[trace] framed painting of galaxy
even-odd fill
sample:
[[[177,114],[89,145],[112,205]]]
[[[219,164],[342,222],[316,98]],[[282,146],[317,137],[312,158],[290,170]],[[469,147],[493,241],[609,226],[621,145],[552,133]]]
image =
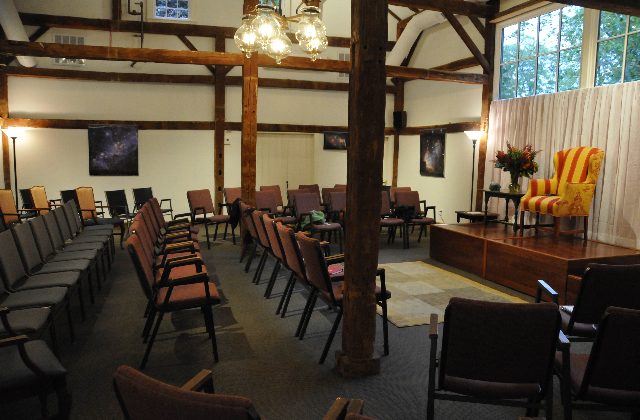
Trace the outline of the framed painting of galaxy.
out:
[[[102,125],[88,127],[89,151],[89,174],[93,176],[138,176],[138,130],[136,126],[130,125]]]
[[[420,141],[420,174],[423,176],[440,177],[444,177],[445,151],[445,133],[440,131],[436,132],[429,131],[421,133]]]

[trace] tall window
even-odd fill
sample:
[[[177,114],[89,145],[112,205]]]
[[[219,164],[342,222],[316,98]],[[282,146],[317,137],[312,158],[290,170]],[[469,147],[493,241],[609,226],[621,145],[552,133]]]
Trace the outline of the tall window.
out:
[[[600,15],[598,42],[598,50],[596,68],[596,86],[640,80],[640,17],[630,16],[602,11]]]
[[[502,32],[502,49],[500,69],[500,99],[506,99],[576,89],[580,86],[581,54],[584,20],[584,8],[575,6],[568,6],[563,8],[504,28]]]
[[[163,19],[190,20],[190,0],[154,0],[154,7],[153,12],[155,18]]]

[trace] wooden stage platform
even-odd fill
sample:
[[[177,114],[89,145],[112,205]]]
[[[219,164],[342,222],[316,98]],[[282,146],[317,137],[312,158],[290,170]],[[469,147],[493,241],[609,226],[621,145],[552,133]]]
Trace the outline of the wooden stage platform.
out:
[[[640,251],[592,241],[585,242],[581,239],[565,237],[555,238],[548,233],[540,233],[537,237],[531,228],[522,236],[514,232],[512,226],[493,223],[466,223],[452,225],[440,224],[431,226],[430,235],[430,255],[433,259],[477,275],[483,278],[516,290],[531,296],[535,296],[538,279],[545,279],[560,295],[560,303],[570,304],[575,301],[579,287],[579,277],[589,263],[608,263],[613,264],[640,263]]]

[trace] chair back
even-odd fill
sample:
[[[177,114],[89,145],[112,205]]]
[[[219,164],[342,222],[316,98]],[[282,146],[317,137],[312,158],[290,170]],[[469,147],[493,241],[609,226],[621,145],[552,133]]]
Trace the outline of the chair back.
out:
[[[322,188],[321,193],[322,203],[326,206],[330,207],[330,197],[329,195],[331,192],[342,191],[344,190],[337,188]]]
[[[593,147],[575,147],[577,148],[567,149],[557,152],[554,156],[554,162],[555,174],[551,181],[553,191],[557,191],[557,195],[563,196],[566,189],[567,183],[584,183],[595,184],[598,178],[604,156],[604,151]]]
[[[75,236],[78,232],[82,231],[83,225],[79,215],[79,212],[74,201],[67,201],[63,206],[56,209],[64,216],[69,227],[71,234]]]
[[[319,240],[310,237],[301,232],[297,232],[296,238],[304,264],[306,273],[307,281],[324,295],[331,298],[334,303],[335,300],[326,262]]]
[[[81,216],[83,220],[92,219],[97,218],[94,192],[92,187],[79,187],[75,189],[77,201],[77,203],[81,211]]]
[[[30,226],[30,223],[15,224],[11,229],[13,230],[15,240],[22,258],[26,271],[29,273],[36,271],[43,263],[43,257],[41,256]]]
[[[304,264],[295,237],[295,232],[290,228],[277,221],[276,226],[277,233],[284,253],[286,266],[302,281],[306,281],[306,274],[304,270]]]
[[[152,197],[152,198],[148,200],[150,210],[159,226],[164,227],[166,223],[162,210],[158,201],[155,197]],[[144,205],[140,207],[143,209]]]
[[[255,196],[256,208],[260,210],[267,211],[271,214],[276,214],[278,205],[278,192],[274,190],[262,190],[260,191],[256,191]]]
[[[389,190],[390,199],[392,203],[396,203],[396,192],[401,191],[411,191],[411,187],[391,187]]]
[[[381,191],[381,216],[387,216],[391,215],[390,195],[388,191]]]
[[[225,188],[223,189],[223,193],[225,201],[225,203],[229,204],[233,203],[236,199],[240,199],[242,194],[242,190],[241,187],[233,187],[231,188]]]
[[[250,400],[245,397],[197,392],[166,384],[152,378],[133,368],[126,366],[120,366],[114,376],[114,388],[122,410],[126,419],[135,420],[170,420],[187,418],[191,420],[259,420],[260,418]]]
[[[254,211],[250,213],[252,222],[256,232],[259,243],[263,248],[268,249],[270,248],[269,240],[264,226],[261,218],[264,212],[258,210],[254,210]]]
[[[50,238],[55,249],[61,250],[64,246],[64,241],[57,222],[56,218],[53,213],[49,212],[48,214],[42,216],[42,220],[43,220]]]
[[[41,186],[33,186],[28,190],[31,201],[33,208],[38,209],[41,216],[48,213],[51,206],[47,197],[45,187]],[[23,200],[24,203],[24,197]]]
[[[59,228],[59,230],[64,241],[69,240],[73,238],[76,232],[74,226],[74,231],[72,232],[68,221],[67,220],[63,207],[59,207],[52,210],[51,213],[55,218]]]
[[[194,215],[194,214],[198,208],[199,212],[202,208],[207,213],[215,214],[215,209],[209,189],[201,189],[199,190],[193,190],[187,191],[187,197],[191,214]]]
[[[153,198],[153,193],[151,187],[145,187],[141,188],[134,188],[133,190],[134,202],[135,208],[141,208],[149,199]]]
[[[583,276],[579,293],[571,315],[570,322],[590,324],[595,324],[599,323],[608,307],[613,306],[634,309],[640,309],[640,264],[622,265],[592,264],[588,265]]]
[[[252,212],[256,210],[254,209],[243,202],[240,203],[241,213],[241,220],[244,226],[249,234],[255,241],[259,241],[258,235],[253,222],[252,217]]]
[[[0,295],[12,288],[15,283],[25,278],[27,274],[21,258],[19,250],[11,230],[6,230],[0,233],[0,272],[2,280],[0,283]]]
[[[12,224],[20,222],[12,190],[8,189],[0,189],[0,213],[2,217],[3,224],[8,227]]]
[[[637,406],[638,402],[637,398],[640,393],[640,350],[640,311],[627,308],[609,307],[600,323],[598,333],[589,357],[582,383],[576,396],[589,396],[590,387],[598,388],[598,394],[607,394],[611,398],[615,398],[616,393],[626,394],[627,399],[634,399]]]
[[[121,190],[105,191],[106,200],[111,217],[127,216],[129,214],[129,210],[125,190]]]
[[[55,248],[46,226],[45,221],[43,216],[39,217],[36,217],[30,220],[28,224],[30,225],[32,232],[34,238],[41,256],[44,260],[48,260],[55,252]]]
[[[282,261],[285,259],[278,237],[274,223],[274,219],[267,214],[265,212],[262,216],[262,222],[270,244],[270,248],[273,254],[278,260]]]
[[[74,190],[61,190],[60,192],[61,200],[63,204],[68,202],[69,201],[73,201],[78,205],[77,197],[76,195],[76,191]]]
[[[302,193],[306,193],[308,191],[297,189],[290,189],[288,190],[287,191],[287,196],[288,206],[291,207],[295,208],[297,196]]]
[[[283,206],[283,204],[282,193],[279,185],[272,185],[268,186],[260,186],[260,191],[276,191],[277,193],[277,197],[276,195],[277,201],[277,205],[279,206]]]
[[[416,191],[408,191],[400,190],[395,192],[395,206],[398,207],[402,206],[407,207],[413,207],[416,213],[420,213],[420,202],[419,193]]]
[[[136,270],[138,277],[139,283],[147,299],[151,299],[154,285],[154,275],[152,271],[153,261],[152,257],[148,255],[145,249],[144,249],[142,237],[138,234],[133,234],[128,237],[126,243],[127,249]]]
[[[453,297],[446,308],[439,375],[439,386],[446,390],[449,382],[481,381],[510,384],[515,387],[523,387],[533,394],[546,394],[546,389],[551,377],[553,363],[560,325],[560,318],[556,304],[551,303],[539,304],[525,304],[478,301]]]
[[[298,217],[304,214],[308,214],[313,210],[322,210],[320,202],[319,195],[315,193],[304,192],[296,193],[295,204],[295,212]]]
[[[346,209],[346,191],[336,191],[329,193],[330,199],[330,208],[332,212],[344,212]]]
[[[25,209],[33,209],[34,205],[29,189],[20,189],[20,197],[22,201],[22,208]]]
[[[347,184],[334,184],[334,188],[345,190],[347,189]]]

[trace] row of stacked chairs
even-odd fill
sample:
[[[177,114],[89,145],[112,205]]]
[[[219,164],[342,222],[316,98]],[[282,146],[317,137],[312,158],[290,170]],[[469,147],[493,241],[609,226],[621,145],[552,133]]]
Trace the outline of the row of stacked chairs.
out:
[[[74,202],[68,202],[23,223],[15,223],[0,233],[0,338],[0,401],[36,395],[40,396],[43,418],[47,413],[46,396],[53,391],[57,396],[59,416],[64,419],[70,411],[71,398],[66,386],[66,371],[56,356],[59,350],[56,328],[57,319],[66,315],[71,341],[75,340],[71,299],[77,297],[82,321],[86,318],[85,298],[88,293],[91,304],[95,302],[95,288],[100,290],[114,259],[113,226],[84,226]],[[48,329],[52,351],[43,339]]]
[[[218,353],[215,332],[212,305],[220,303],[220,296],[217,287],[210,279],[207,268],[201,256],[197,236],[199,231],[186,220],[165,221],[158,201],[153,197],[138,211],[129,228],[129,235],[126,243],[128,252],[135,267],[140,285],[147,300],[147,306],[145,310],[146,321],[143,330],[143,342],[147,344],[140,368],[145,367],[162,320],[165,313],[179,310],[200,308],[203,312],[206,329],[212,343],[214,360],[218,362]]]

